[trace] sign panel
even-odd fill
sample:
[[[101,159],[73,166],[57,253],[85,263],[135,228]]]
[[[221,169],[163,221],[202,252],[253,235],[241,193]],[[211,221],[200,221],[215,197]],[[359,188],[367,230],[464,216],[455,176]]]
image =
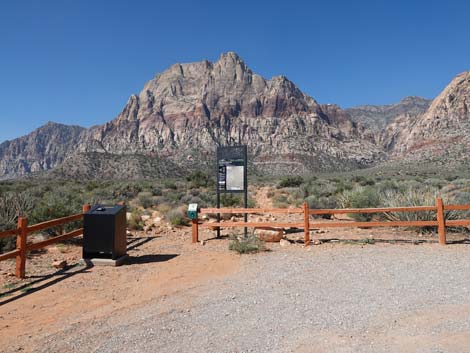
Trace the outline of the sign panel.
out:
[[[246,146],[225,146],[217,148],[217,192],[242,192],[246,191],[247,167],[247,150]]]
[[[226,173],[226,190],[233,191],[237,190],[239,191],[243,191],[244,189],[244,166],[230,165],[229,164],[226,168],[227,172]]]

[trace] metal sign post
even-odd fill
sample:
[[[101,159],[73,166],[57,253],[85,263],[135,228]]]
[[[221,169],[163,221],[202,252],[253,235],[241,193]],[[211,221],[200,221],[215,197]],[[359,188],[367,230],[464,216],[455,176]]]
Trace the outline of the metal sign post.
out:
[[[216,188],[217,198],[217,208],[220,208],[220,193],[244,193],[244,207],[248,208],[248,196],[247,173],[247,148],[246,144],[241,146],[219,146],[217,149],[217,184]],[[220,226],[217,229],[217,237],[220,237]],[[220,222],[220,212],[217,215],[217,221]],[[247,222],[247,215],[245,212],[244,217],[245,222]],[[246,237],[247,235],[247,229],[245,226],[244,231]]]

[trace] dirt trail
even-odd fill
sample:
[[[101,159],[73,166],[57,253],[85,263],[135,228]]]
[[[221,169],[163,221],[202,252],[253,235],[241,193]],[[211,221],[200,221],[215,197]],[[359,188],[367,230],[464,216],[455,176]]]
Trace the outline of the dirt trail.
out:
[[[255,199],[257,207],[264,208],[273,208],[273,204],[271,198],[268,197],[268,193],[271,189],[271,187],[266,187],[266,186],[258,189],[255,195]]]

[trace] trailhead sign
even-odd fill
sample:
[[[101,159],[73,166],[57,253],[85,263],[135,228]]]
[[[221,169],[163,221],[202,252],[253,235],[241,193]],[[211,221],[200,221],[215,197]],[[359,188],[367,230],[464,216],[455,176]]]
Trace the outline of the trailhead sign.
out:
[[[244,207],[247,208],[248,198],[247,171],[247,148],[246,144],[241,146],[221,146],[217,147],[217,185],[216,189],[217,195],[217,208],[220,208],[220,193],[244,193]],[[220,236],[220,227],[217,231],[217,236]],[[247,220],[247,216],[245,213],[245,223]],[[220,214],[218,214],[218,219],[220,222]],[[247,229],[245,227],[245,234],[247,233]]]

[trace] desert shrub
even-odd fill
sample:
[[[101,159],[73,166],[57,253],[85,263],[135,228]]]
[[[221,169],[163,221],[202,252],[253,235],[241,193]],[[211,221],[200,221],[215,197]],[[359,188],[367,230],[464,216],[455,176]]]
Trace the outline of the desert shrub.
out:
[[[122,183],[118,183],[111,186],[113,197],[115,199],[129,199],[133,198],[137,196],[139,192],[143,191],[143,189],[141,185],[135,183],[127,182],[120,182]]]
[[[229,244],[229,250],[234,251],[240,254],[253,253],[262,251],[266,251],[266,244],[254,235],[254,234],[250,234],[239,238],[234,236]]]
[[[348,191],[353,189],[353,185],[352,187],[351,183],[348,183],[342,180],[338,181],[335,186],[334,194],[340,194],[344,192],[344,191]]]
[[[211,183],[211,179],[209,175],[206,173],[202,171],[195,171],[190,174],[186,179],[190,183],[190,187],[193,188],[206,187]]]
[[[153,196],[151,192],[140,192],[138,195],[138,199],[142,207],[146,209],[147,208],[149,208],[153,206],[153,200],[152,196]]]
[[[81,212],[83,204],[84,203],[80,195],[68,192],[67,190],[56,189],[56,190],[45,194],[40,201],[39,201],[31,212],[30,223],[37,223],[49,220],[69,216]],[[72,230],[74,225],[70,224],[64,228]]]
[[[301,185],[304,181],[302,177],[300,176],[287,176],[289,177],[285,177],[280,181],[279,186],[280,188],[291,187],[297,187]]]
[[[385,192],[383,198],[385,207],[430,206],[435,206],[435,200],[438,195],[437,189],[429,188],[424,188],[419,190],[413,189],[408,189],[404,191],[393,191]],[[397,221],[436,221],[436,211],[421,211],[419,212],[391,212],[383,214],[383,217],[388,220]],[[445,219],[455,219],[457,215],[454,211],[445,211]],[[432,232],[436,227],[420,227],[414,229],[427,232]]]
[[[235,194],[229,193],[227,194],[222,194],[221,197],[221,205],[224,207],[230,207],[239,206],[243,206],[243,200],[241,196]]]
[[[182,203],[182,199],[185,195],[185,193],[177,191],[172,191],[165,194],[167,200],[170,201],[173,205]]]
[[[16,227],[16,222],[19,215],[26,215],[30,213],[34,205],[33,199],[25,193],[12,193],[11,192],[0,195],[0,231],[12,229]],[[0,253],[6,251],[13,250],[16,246],[16,236],[9,237],[0,239]]]
[[[163,202],[157,206],[157,210],[162,213],[165,214],[171,210],[172,208],[173,207],[169,204],[165,202]]]
[[[375,185],[375,181],[372,179],[366,178],[362,180],[359,183],[359,185],[364,186],[370,186]]]
[[[332,196],[333,197],[323,197],[309,196],[306,200],[306,201],[311,209],[331,209],[336,208],[338,207],[338,203],[336,197]]]
[[[335,196],[327,197],[317,197],[312,195],[305,199],[308,204],[310,209],[333,209],[338,207],[338,203]],[[325,218],[330,219],[332,215],[322,215],[321,218]]]
[[[200,190],[196,188],[193,188],[189,190],[188,193],[192,196],[199,196],[200,192]]]
[[[130,216],[128,220],[127,221],[127,225],[128,229],[133,230],[142,230],[144,225],[142,220],[141,217],[141,216],[137,210],[133,210],[135,211],[132,211]]]
[[[276,193],[272,190],[269,190],[267,193],[267,197],[269,198],[273,198],[275,194]]]
[[[183,226],[188,224],[188,219],[186,216],[185,211],[181,208],[176,208],[178,209],[173,209],[167,212],[166,217],[172,225],[177,226]]]
[[[157,186],[156,186],[152,188],[152,195],[155,196],[162,196],[163,194],[161,187]]]
[[[164,188],[173,190],[177,190],[177,184],[172,180],[165,180],[163,183]]]
[[[256,200],[252,198],[249,195],[247,202],[247,207],[250,208],[255,208],[257,205]]]
[[[338,196],[338,202],[342,208],[369,208],[378,207],[381,202],[380,196],[374,188],[370,187],[360,187],[351,191],[347,191],[342,194]],[[373,214],[350,214],[349,216],[358,221],[368,221],[373,218]]]
[[[152,198],[152,202],[153,206],[158,206],[163,203],[165,202],[165,198],[161,196],[153,196]]]
[[[0,231],[14,228],[16,225],[16,221],[19,215],[23,215],[27,216],[31,211],[34,207],[34,200],[30,196],[25,193],[6,193],[0,196]]]

